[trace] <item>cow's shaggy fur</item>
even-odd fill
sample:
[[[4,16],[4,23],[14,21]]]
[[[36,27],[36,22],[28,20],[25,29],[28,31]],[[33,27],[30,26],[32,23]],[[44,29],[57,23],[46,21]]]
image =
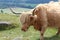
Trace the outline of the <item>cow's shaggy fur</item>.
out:
[[[27,22],[29,18],[28,17],[33,14],[28,14],[24,13],[20,15],[20,20],[22,24],[24,24],[26,20]]]
[[[25,23],[26,20],[28,21],[29,20],[29,16],[31,16],[34,9],[31,9],[30,11],[27,12],[22,12],[20,16],[20,20],[23,25]],[[28,20],[27,20],[28,19]]]

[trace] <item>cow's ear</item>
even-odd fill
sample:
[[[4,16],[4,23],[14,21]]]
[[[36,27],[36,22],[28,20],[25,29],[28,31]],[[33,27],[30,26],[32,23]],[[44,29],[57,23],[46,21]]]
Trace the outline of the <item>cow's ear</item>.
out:
[[[31,21],[35,18],[32,16],[28,17],[30,18],[30,22]]]

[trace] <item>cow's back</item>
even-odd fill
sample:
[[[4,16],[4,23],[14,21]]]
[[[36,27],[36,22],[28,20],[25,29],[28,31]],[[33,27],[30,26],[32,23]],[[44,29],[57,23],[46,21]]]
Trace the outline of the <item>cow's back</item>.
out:
[[[50,4],[52,5],[48,6],[47,11],[47,17],[49,26],[60,26],[60,4],[56,5],[54,4]],[[53,7],[53,5],[54,5],[54,6]]]

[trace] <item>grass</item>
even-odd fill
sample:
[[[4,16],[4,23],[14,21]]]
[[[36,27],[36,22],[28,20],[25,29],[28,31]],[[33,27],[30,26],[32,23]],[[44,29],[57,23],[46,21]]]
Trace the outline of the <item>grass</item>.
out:
[[[1,20],[5,21],[9,21],[16,25],[16,28],[11,29],[7,30],[0,31],[0,40],[14,40],[15,38],[19,38],[23,40],[39,40],[40,36],[40,32],[35,30],[34,30],[33,26],[30,27],[27,32],[25,32],[21,31],[21,24],[19,20],[19,17],[15,16],[17,15],[5,14],[0,14],[0,21],[3,21]],[[48,28],[45,33],[44,35],[44,39],[47,40],[60,40],[60,35],[58,36],[56,35],[57,29],[53,28],[55,29],[51,28],[53,29],[49,28]]]

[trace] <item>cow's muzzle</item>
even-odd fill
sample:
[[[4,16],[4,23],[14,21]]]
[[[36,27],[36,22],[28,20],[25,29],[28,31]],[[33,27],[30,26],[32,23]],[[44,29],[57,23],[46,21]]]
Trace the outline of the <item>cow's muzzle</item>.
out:
[[[22,31],[26,32],[28,30],[29,26],[26,24],[24,24],[21,29]]]

